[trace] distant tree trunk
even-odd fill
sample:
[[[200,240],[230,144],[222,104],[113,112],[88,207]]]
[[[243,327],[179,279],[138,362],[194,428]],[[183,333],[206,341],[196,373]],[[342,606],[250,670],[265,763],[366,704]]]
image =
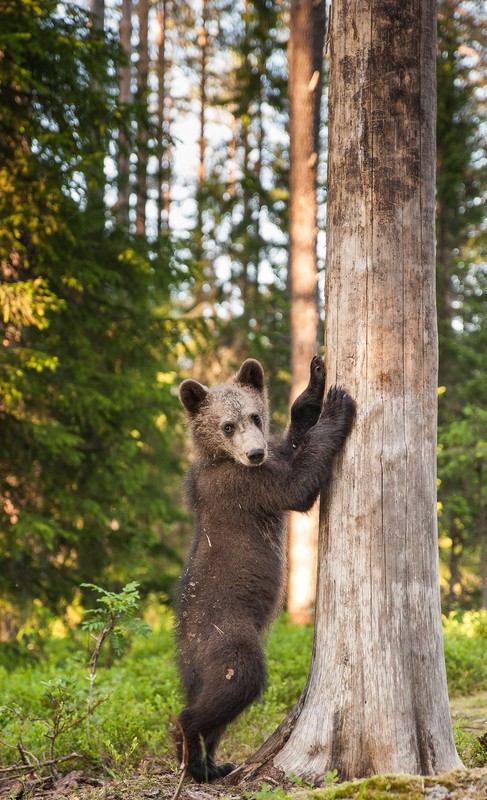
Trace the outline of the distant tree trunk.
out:
[[[93,14],[95,22],[94,25],[95,29],[99,31],[104,31],[105,21],[105,0],[90,0],[90,13]]]
[[[99,236],[103,235],[105,223],[105,182],[104,161],[105,145],[103,139],[103,132],[95,122],[90,132],[92,153],[91,152],[90,167],[86,170],[87,190],[87,207],[91,214],[91,218],[94,222],[92,228],[92,232]],[[99,38],[104,37],[105,21],[105,0],[90,0],[89,8],[93,18],[91,36]],[[95,84],[96,89],[102,88]]]
[[[462,576],[459,564],[463,549],[463,543],[461,538],[455,529],[455,525],[454,521],[450,521],[450,531],[449,533],[451,541],[449,564],[450,575],[449,578],[449,590],[447,598],[447,608],[452,611],[457,604],[463,589],[462,584]],[[457,590],[460,586],[460,591]]]
[[[331,6],[331,61],[329,121],[329,180],[327,237],[326,360],[328,382],[345,385],[358,402],[356,426],[336,466],[336,476],[323,505],[319,549],[319,569],[314,648],[307,684],[295,709],[237,775],[246,778],[267,764],[314,782],[335,768],[342,779],[386,772],[434,774],[460,766],[452,736],[444,660],[439,598],[436,496],[437,343],[435,297],[434,207],[435,199],[435,0],[418,0],[392,4],[387,0],[335,2]]]
[[[121,226],[128,227],[129,221],[130,175],[130,144],[125,125],[122,120],[118,136],[118,200],[117,219]],[[132,103],[131,80],[131,57],[132,47],[131,43],[132,33],[132,0],[122,0],[122,12],[120,22],[120,44],[125,54],[126,62],[120,70],[119,85],[119,102],[124,110]]]
[[[249,0],[244,0],[243,19],[244,30],[242,43],[245,81],[245,87],[247,91],[242,99],[242,104],[246,104],[240,109],[240,126],[242,151],[242,178],[240,183],[242,200],[242,235],[243,243],[241,257],[242,271],[239,282],[244,309],[248,309],[249,294],[249,276],[250,258],[247,233],[251,226],[251,220],[250,155],[251,147],[249,139],[250,115],[249,103],[250,105],[249,90],[250,76],[252,72],[249,55],[250,47],[249,41],[250,37],[250,11]],[[248,315],[244,313],[245,327],[242,331],[242,344],[246,339],[247,333]]]
[[[206,144],[205,131],[207,107],[207,78],[208,34],[207,30],[208,16],[208,0],[203,0],[202,7],[202,19],[197,38],[200,56],[200,72],[199,95],[200,102],[199,125],[199,155],[197,181],[197,212],[195,246],[195,258],[201,265],[204,259],[203,244],[203,190],[205,178],[205,166]]]
[[[291,294],[291,360],[292,372],[291,403],[304,389],[309,379],[309,364],[318,347],[317,265],[316,261],[317,217],[316,181],[319,150],[320,112],[322,89],[323,50],[326,24],[326,0],[306,0],[302,2],[291,0],[290,36],[288,52],[289,64],[290,168],[289,226],[289,270]],[[293,512],[289,516],[289,573],[287,605],[291,621],[296,624],[312,623],[316,594],[316,575],[319,517],[319,502],[307,516]]]
[[[149,0],[138,0],[139,46],[138,45],[139,58],[137,66],[137,101],[138,107],[137,116],[138,120],[137,129],[137,157],[136,180],[136,235],[145,237],[146,231],[147,179],[147,166],[148,156],[147,152],[148,140],[148,75],[149,67],[148,32]]]
[[[168,99],[166,91],[167,75],[167,38],[166,34],[167,26],[167,0],[161,0],[157,13],[158,30],[157,37],[157,67],[158,89],[157,96],[158,100],[157,111],[158,128],[157,133],[157,147],[158,169],[157,194],[158,228],[158,235],[169,233],[170,200],[170,136],[168,110]]]

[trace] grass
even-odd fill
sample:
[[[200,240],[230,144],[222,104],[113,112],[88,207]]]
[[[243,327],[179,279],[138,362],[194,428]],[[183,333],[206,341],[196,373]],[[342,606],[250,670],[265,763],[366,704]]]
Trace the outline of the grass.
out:
[[[100,663],[94,688],[90,688],[88,663],[87,635],[78,632],[68,639],[51,642],[39,660],[22,660],[8,669],[0,667],[0,690],[3,706],[0,712],[0,767],[16,763],[20,752],[32,763],[75,752],[81,755],[84,771],[96,774],[103,773],[123,778],[142,767],[172,772],[177,768],[173,755],[172,735],[173,717],[181,708],[182,701],[176,668],[171,615],[167,611],[159,617],[159,623],[148,641],[134,639],[128,652],[117,659],[107,649]],[[255,704],[232,725],[220,748],[222,759],[244,760],[277,726],[298,698],[306,680],[312,644],[312,629],[291,627],[284,617],[278,620],[269,636],[268,645],[269,686],[261,701]],[[482,627],[484,618],[466,617],[445,619],[445,647],[457,745],[464,763],[470,767],[487,765],[487,751],[477,739],[487,730],[487,638]],[[74,768],[68,761],[64,771]]]

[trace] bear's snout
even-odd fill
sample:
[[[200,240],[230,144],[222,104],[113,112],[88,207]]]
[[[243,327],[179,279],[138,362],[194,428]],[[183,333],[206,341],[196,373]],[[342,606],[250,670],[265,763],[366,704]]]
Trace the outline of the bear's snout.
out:
[[[253,449],[247,453],[247,457],[249,461],[252,465],[257,465],[261,464],[264,460],[265,456],[265,449]]]

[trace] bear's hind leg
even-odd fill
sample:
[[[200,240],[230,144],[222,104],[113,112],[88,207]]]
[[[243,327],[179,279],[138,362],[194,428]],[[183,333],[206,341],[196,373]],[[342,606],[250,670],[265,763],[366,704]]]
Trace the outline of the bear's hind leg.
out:
[[[187,765],[189,774],[198,782],[207,782],[226,776],[235,767],[232,763],[216,765],[214,758],[216,747],[227,725],[232,721],[251,703],[260,695],[264,687],[266,674],[264,658],[258,641],[247,641],[232,645],[229,641],[221,644],[208,666],[208,673],[204,679],[200,694],[195,704],[183,710],[179,718],[187,748],[188,761]],[[178,756],[181,762],[184,756],[183,735],[179,731],[178,738]]]
[[[177,736],[177,753],[182,766],[185,762],[185,748],[183,742],[183,735],[186,747],[188,772],[194,780],[200,783],[210,782],[226,776],[235,768],[235,764],[229,763],[216,764],[214,758],[216,748],[227,725],[222,726],[204,735],[202,731],[207,727],[198,718],[200,713],[188,707],[179,715],[179,723],[184,732],[182,736],[179,730]]]
[[[216,729],[205,738],[205,742],[207,758],[212,760],[216,770],[218,771],[219,777],[224,777],[235,769],[236,765],[232,762],[222,763],[218,765],[214,764],[214,755],[219,742],[225,730],[226,725],[224,725],[217,729]]]

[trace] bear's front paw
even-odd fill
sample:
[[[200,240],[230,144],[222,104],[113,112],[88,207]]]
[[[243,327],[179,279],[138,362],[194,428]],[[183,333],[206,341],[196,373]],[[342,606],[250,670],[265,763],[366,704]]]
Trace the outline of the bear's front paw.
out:
[[[309,388],[313,387],[322,393],[323,395],[325,382],[325,370],[323,358],[315,354],[311,361],[310,368],[310,377]]]
[[[352,397],[348,394],[346,390],[339,386],[333,384],[328,391],[325,400],[322,414],[322,418],[337,417],[346,420],[351,424],[354,418],[356,411],[356,404]]]
[[[325,372],[323,360],[320,356],[315,355],[311,361],[310,366],[310,379],[307,387],[297,398],[294,402],[291,408],[291,420],[293,424],[293,434],[298,443],[307,430],[316,424],[322,409],[323,398],[325,383]]]

